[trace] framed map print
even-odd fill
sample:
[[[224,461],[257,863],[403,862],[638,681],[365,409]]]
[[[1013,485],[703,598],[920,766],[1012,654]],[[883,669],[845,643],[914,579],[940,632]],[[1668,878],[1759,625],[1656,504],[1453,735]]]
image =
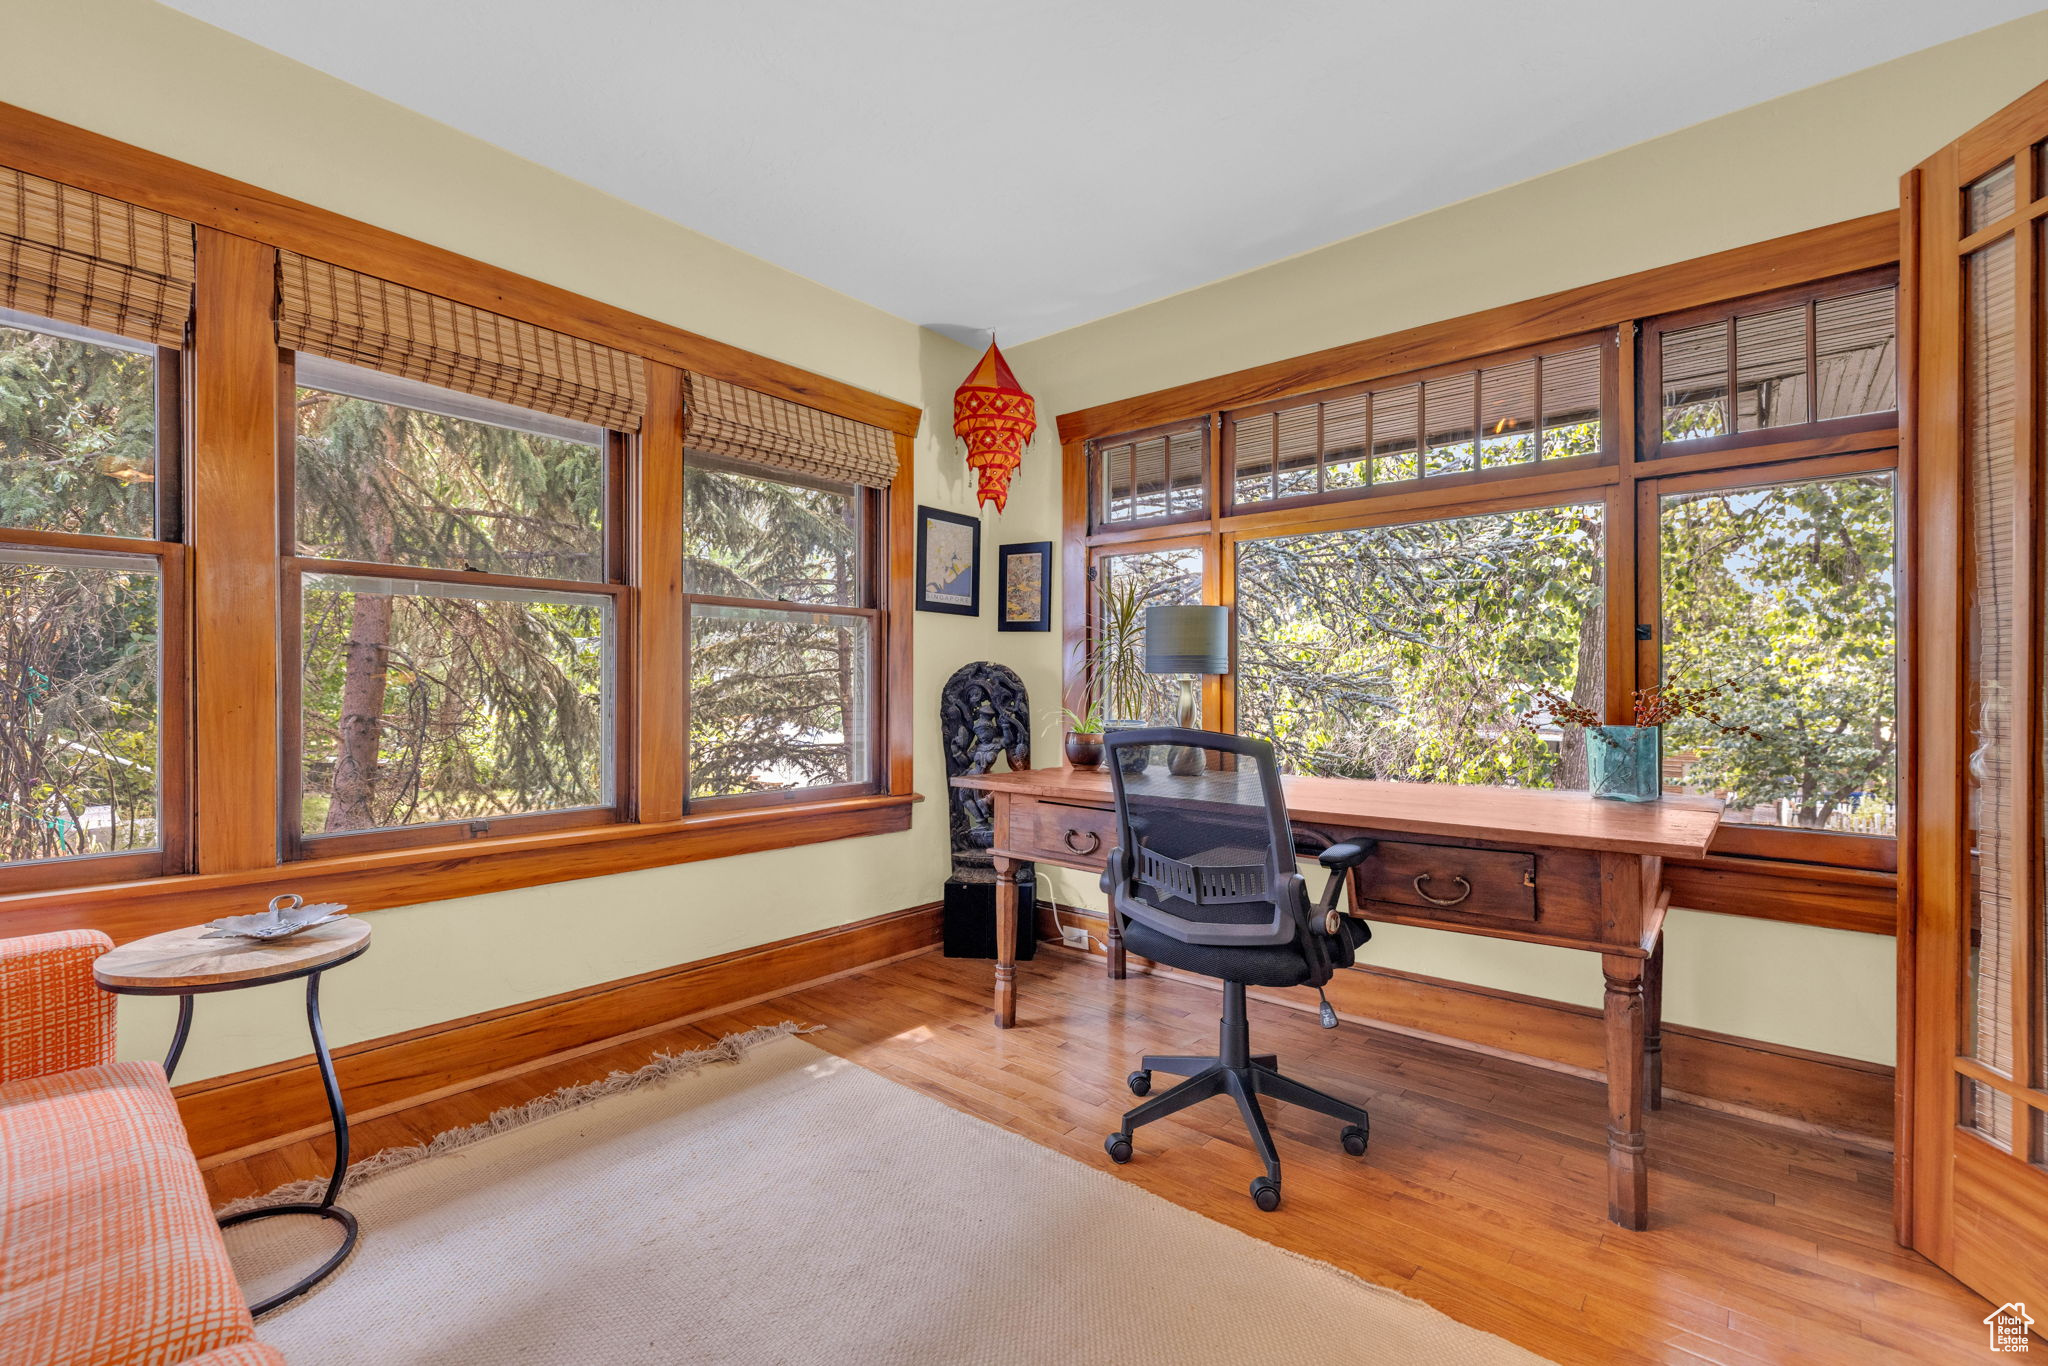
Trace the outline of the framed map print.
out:
[[[980,615],[979,559],[981,523],[978,518],[920,505],[917,511],[917,610],[972,616]]]
[[[1001,596],[998,629],[1002,631],[1048,631],[1050,627],[1050,586],[1052,574],[1052,542],[1006,544],[999,548],[999,585]]]

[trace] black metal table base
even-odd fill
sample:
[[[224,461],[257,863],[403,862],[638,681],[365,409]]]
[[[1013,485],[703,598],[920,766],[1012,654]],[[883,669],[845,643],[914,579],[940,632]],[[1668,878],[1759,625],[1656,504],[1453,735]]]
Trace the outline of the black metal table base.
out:
[[[258,1317],[305,1294],[340,1267],[356,1246],[360,1230],[355,1216],[335,1203],[347,1173],[350,1154],[350,1127],[320,1015],[319,988],[322,970],[353,959],[355,954],[306,973],[307,980],[307,1017],[315,1055],[329,1107],[335,1143],[335,1159],[328,1183],[321,1200],[259,1207],[219,1219],[221,1229],[282,1215],[312,1215],[341,1224],[345,1234],[339,1247],[313,1271],[286,1288],[250,1306],[252,1316]],[[167,1081],[175,1070],[188,1037],[193,1011],[193,994],[180,994],[179,1016],[171,1047],[164,1062]]]

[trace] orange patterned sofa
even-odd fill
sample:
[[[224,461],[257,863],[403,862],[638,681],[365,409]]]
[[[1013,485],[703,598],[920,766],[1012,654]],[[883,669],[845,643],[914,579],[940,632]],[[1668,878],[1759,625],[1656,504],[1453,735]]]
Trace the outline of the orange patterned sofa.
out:
[[[113,942],[98,931],[68,931],[0,942],[0,1366],[118,1366],[193,1363],[203,1366],[282,1366],[283,1355],[254,1339],[250,1313],[235,1279],[170,1089],[158,1063],[114,1061],[115,1000],[93,984],[92,964]]]

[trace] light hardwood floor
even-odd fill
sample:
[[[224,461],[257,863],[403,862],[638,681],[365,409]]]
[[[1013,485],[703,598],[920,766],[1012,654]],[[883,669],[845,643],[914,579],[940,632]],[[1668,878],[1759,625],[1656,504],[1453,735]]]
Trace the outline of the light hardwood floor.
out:
[[[1986,1351],[1980,1320],[1992,1307],[1890,1238],[1890,1163],[1872,1153],[1678,1104],[1651,1116],[1652,1228],[1631,1234],[1605,1221],[1603,1098],[1597,1083],[1348,1024],[1328,1033],[1302,1012],[1253,1003],[1253,1041],[1308,1083],[1364,1102],[1373,1113],[1373,1147],[1363,1161],[1343,1156],[1332,1123],[1283,1105],[1267,1105],[1283,1153],[1285,1202],[1276,1214],[1259,1213],[1246,1194],[1257,1169],[1232,1106],[1216,1100],[1139,1131],[1135,1160],[1116,1169],[1101,1144],[1132,1100],[1122,1080],[1141,1054],[1213,1052],[1219,993],[1164,977],[1106,981],[1099,961],[1048,947],[1018,971],[1028,984],[1017,1029],[998,1031],[989,1022],[989,965],[928,953],[370,1121],[355,1130],[356,1153],[421,1140],[511,1103],[761,1023],[787,1018],[827,1026],[810,1041],[890,1078],[1256,1236],[1421,1298],[1453,1316],[1560,1362],[1838,1362],[1966,1360]],[[222,1200],[326,1171],[328,1147],[306,1142],[210,1170],[213,1193]]]

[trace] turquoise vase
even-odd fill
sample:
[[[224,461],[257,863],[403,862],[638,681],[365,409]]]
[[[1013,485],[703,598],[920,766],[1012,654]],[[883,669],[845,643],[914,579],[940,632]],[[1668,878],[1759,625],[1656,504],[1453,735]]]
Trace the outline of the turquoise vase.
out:
[[[1600,726],[1587,728],[1586,745],[1589,787],[1593,797],[1635,802],[1657,801],[1662,791],[1660,728],[1655,726]]]

